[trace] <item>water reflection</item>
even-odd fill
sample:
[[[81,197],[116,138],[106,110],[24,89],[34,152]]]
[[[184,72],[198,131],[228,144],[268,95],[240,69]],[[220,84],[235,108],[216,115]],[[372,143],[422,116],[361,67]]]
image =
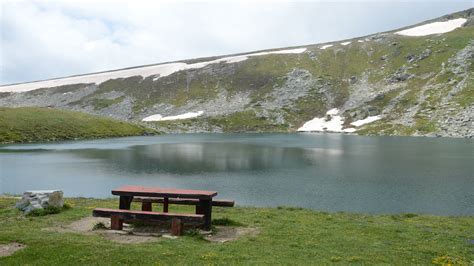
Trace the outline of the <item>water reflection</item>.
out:
[[[110,167],[133,173],[152,173],[167,172],[180,175],[208,172],[259,171],[270,169],[289,168],[296,168],[301,167],[309,163],[308,151],[300,148],[287,148],[247,144],[227,143],[183,143],[171,144],[167,143],[142,146],[134,146],[124,150],[107,150],[93,149],[77,150],[71,151],[71,155],[84,158],[101,160]],[[320,151],[316,153],[323,154],[326,152]]]

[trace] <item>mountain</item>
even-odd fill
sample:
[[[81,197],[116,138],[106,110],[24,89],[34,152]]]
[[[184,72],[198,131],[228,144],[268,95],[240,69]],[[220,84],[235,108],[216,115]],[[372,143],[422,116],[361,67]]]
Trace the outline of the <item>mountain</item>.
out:
[[[474,8],[401,29],[335,42],[254,52],[250,53],[158,64],[35,82],[0,86],[0,107],[48,107],[79,111],[143,124],[166,132],[318,131],[344,132],[365,135],[420,135],[431,136],[472,137],[474,133]]]

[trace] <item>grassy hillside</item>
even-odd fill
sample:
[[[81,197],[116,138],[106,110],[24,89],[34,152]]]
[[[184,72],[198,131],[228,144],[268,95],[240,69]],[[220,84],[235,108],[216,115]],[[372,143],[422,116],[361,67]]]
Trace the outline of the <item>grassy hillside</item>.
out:
[[[373,215],[320,212],[296,208],[253,208],[247,207],[225,208],[219,207],[213,208],[213,221],[226,226],[214,229],[214,233],[234,225],[240,228],[253,228],[256,233],[243,236],[234,241],[223,243],[211,243],[190,232],[186,235],[177,239],[158,237],[157,241],[144,243],[116,243],[97,231],[86,232],[68,231],[68,225],[85,217],[90,217],[93,208],[100,207],[117,208],[118,200],[70,199],[65,200],[72,208],[58,214],[36,217],[25,217],[13,207],[16,199],[0,197],[0,244],[17,242],[27,246],[9,257],[0,258],[0,265],[34,264],[36,265],[103,264],[168,265],[246,265],[250,264],[263,265],[306,265],[339,263],[344,264],[386,264],[405,265],[450,264],[469,265],[474,261],[472,238],[474,234],[474,217],[441,217],[410,214],[398,215]],[[194,208],[172,205],[171,212],[193,212]],[[130,234],[122,237],[134,236]]]
[[[62,140],[114,137],[141,135],[154,133],[154,131],[141,126],[105,118],[77,112],[58,110],[47,108],[0,108],[0,143],[49,141]]]

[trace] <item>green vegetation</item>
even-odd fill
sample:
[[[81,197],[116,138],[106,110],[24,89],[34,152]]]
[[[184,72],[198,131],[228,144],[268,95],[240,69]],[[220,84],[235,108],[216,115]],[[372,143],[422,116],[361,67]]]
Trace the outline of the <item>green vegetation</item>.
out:
[[[374,122],[364,126],[360,129],[358,130],[358,134],[363,135],[391,135],[404,136],[408,136],[412,135],[415,131],[412,127],[405,126],[400,124],[395,124],[387,123],[387,121],[381,120]]]
[[[98,110],[106,108],[114,104],[116,104],[122,102],[125,97],[123,95],[122,97],[118,97],[114,99],[109,99],[97,98],[91,99],[91,103],[94,108],[94,110]]]
[[[78,83],[80,84],[75,84],[59,86],[50,88],[43,88],[26,92],[26,95],[31,96],[37,96],[42,94],[45,92],[52,94],[53,93],[59,93],[61,94],[70,93],[80,89],[82,89],[93,84]]]
[[[57,214],[63,211],[69,210],[71,207],[68,203],[64,204],[62,208],[57,207],[53,206],[49,206],[43,209],[36,209],[30,212],[27,216],[44,216],[53,214]]]
[[[136,125],[110,119],[77,112],[59,110],[47,108],[0,108],[0,143],[28,142],[51,141],[80,139],[114,137],[150,134],[156,133],[155,131]]]
[[[79,198],[66,200],[73,208],[58,214],[36,217],[25,217],[17,210],[12,207],[17,199],[0,198],[0,244],[15,242],[25,244],[26,248],[17,252],[11,256],[0,258],[0,265],[33,264],[37,265],[98,264],[118,264],[163,265],[189,264],[198,265],[221,264],[289,264],[296,265],[340,263],[413,265],[418,264],[453,264],[469,265],[474,259],[472,239],[474,235],[474,217],[445,217],[410,214],[390,215],[374,215],[320,212],[298,208],[281,207],[277,208],[254,208],[248,207],[222,208],[216,207],[213,212],[214,222],[227,226],[239,226],[259,229],[257,234],[244,236],[234,241],[221,244],[207,242],[195,231],[188,231],[185,236],[175,239],[167,239],[163,238],[156,242],[137,244],[122,244],[110,241],[98,234],[84,234],[65,231],[48,230],[47,228],[65,226],[84,217],[90,216],[94,207],[117,207],[118,199],[103,200]],[[170,209],[174,212],[193,212],[193,207],[172,205]],[[133,208],[140,207],[134,203]]]
[[[461,106],[466,107],[474,104],[474,78],[471,77],[467,82],[466,86],[461,92],[457,94],[454,98]],[[474,63],[472,63],[471,66],[471,73],[474,73]]]
[[[171,131],[179,130],[184,131],[195,126],[206,129],[209,131],[213,131],[213,129],[218,128],[225,132],[285,132],[289,130],[288,124],[276,124],[264,117],[258,117],[254,110],[246,110],[248,111],[236,112],[228,115],[212,117],[202,117],[171,121],[163,121],[151,122],[156,128]]]

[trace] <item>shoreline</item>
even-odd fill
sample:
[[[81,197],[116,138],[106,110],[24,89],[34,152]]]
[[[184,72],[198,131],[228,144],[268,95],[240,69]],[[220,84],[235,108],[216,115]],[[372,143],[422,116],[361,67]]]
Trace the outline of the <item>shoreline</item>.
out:
[[[242,205],[238,205],[237,201],[235,208],[250,209],[258,209],[265,210],[263,209],[278,210],[284,209],[297,210],[302,210],[317,213],[342,214],[352,215],[375,216],[391,216],[396,215],[407,216],[405,215],[412,216],[440,217],[451,218],[474,218],[474,213],[470,214],[450,215],[431,214],[427,213],[409,212],[380,213],[358,212],[348,211],[326,210],[321,210],[304,207],[292,206],[262,206]],[[117,201],[118,203],[118,198],[114,197],[107,197],[103,198],[93,197],[64,197],[65,201],[85,200],[86,201]],[[13,199],[17,200],[21,199],[21,195],[0,194],[0,200],[5,199]]]
[[[99,140],[114,139],[118,138],[141,137],[152,137],[156,136],[177,135],[204,134],[214,135],[231,134],[282,134],[321,135],[340,135],[347,136],[370,137],[384,137],[407,138],[419,138],[442,139],[454,139],[458,140],[463,139],[468,140],[472,140],[474,136],[465,137],[447,136],[421,135],[408,135],[410,136],[402,135],[361,135],[352,133],[330,132],[300,132],[296,131],[292,132],[282,131],[273,131],[271,132],[192,132],[170,133],[143,134],[141,135],[119,136],[113,136],[98,138],[86,138],[64,139],[51,140],[47,139],[39,141],[23,142],[0,142],[0,145],[6,145],[29,144],[49,144],[69,142],[73,143],[74,142],[82,141]]]

